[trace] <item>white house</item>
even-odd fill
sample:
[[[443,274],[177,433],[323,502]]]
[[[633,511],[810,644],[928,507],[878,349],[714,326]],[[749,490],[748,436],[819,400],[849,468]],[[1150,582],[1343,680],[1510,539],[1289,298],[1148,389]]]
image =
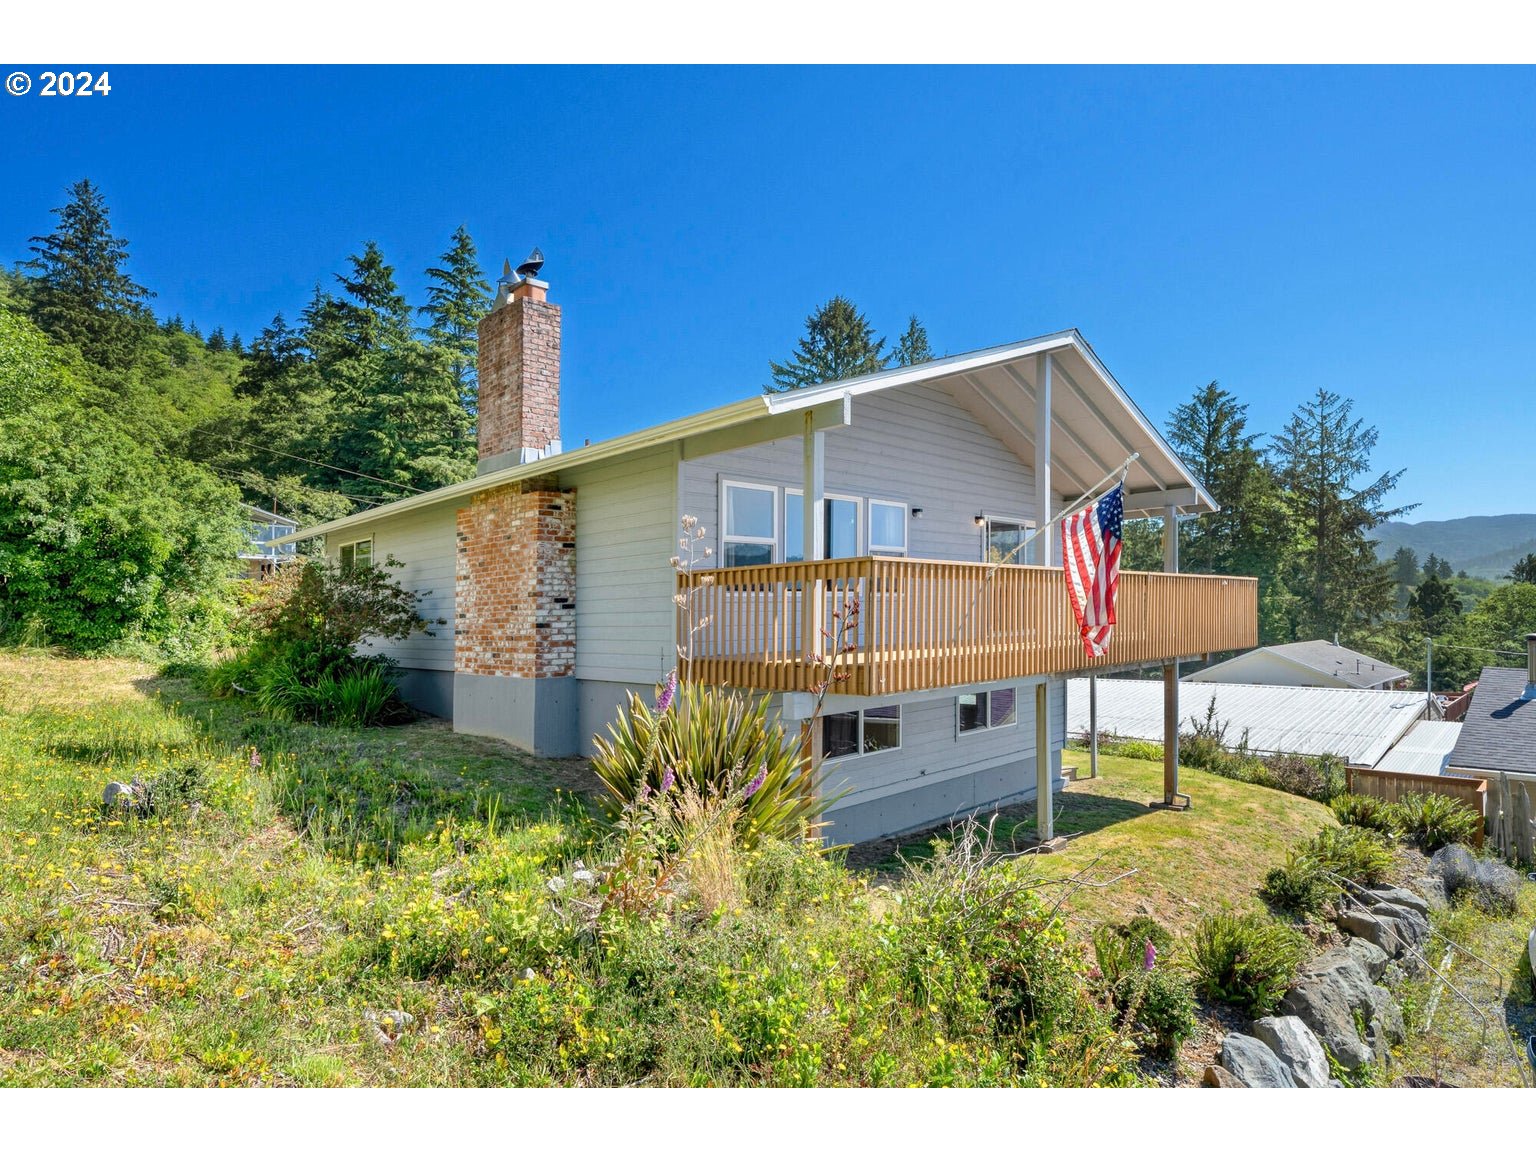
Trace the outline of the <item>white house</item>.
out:
[[[1277,685],[1388,690],[1406,687],[1411,673],[1371,656],[1325,640],[1313,640],[1257,648],[1187,675],[1186,682]]]
[[[422,615],[451,623],[383,649],[401,664],[407,698],[466,731],[497,736],[541,755],[585,754],[632,690],[648,697],[677,659],[678,638],[693,637],[682,675],[769,694],[788,722],[808,717],[830,614],[852,594],[861,600],[854,645],[812,740],[828,789],[848,791],[831,812],[833,838],[847,842],[908,829],[1059,785],[1067,677],[1090,669],[1164,664],[1256,643],[1256,583],[1248,579],[1176,575],[1176,540],[1167,548],[1167,573],[1122,573],[1118,625],[1108,655],[1090,662],[1076,635],[1050,532],[1031,548],[1030,563],[991,568],[1036,523],[1066,508],[1137,453],[1126,480],[1126,515],[1194,514],[1215,505],[1075,329],[786,394],[749,398],[610,440],[563,452],[559,409],[560,311],[541,280],[504,281],[495,308],[480,325],[479,476],[296,533],[289,542],[322,535],[330,557],[394,556],[403,585],[423,593]],[[712,580],[673,571],[682,515],[704,527]],[[686,592],[691,615],[679,622],[678,592]]]

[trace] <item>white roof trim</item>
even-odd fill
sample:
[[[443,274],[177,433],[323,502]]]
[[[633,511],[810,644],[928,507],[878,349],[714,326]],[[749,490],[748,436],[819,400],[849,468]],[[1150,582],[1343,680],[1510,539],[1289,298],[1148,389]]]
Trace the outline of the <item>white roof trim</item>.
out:
[[[1219,506],[1110,374],[1076,328],[1031,339],[832,382],[790,392],[754,397],[526,464],[515,465],[280,537],[283,543],[292,543],[363,525],[395,515],[459,499],[512,482],[571,469],[769,416],[800,411],[847,396],[856,397],[907,385],[956,376],[982,368],[1068,347],[1076,350],[1150,441],[1165,452],[1169,461],[1207,507],[1216,510]]]

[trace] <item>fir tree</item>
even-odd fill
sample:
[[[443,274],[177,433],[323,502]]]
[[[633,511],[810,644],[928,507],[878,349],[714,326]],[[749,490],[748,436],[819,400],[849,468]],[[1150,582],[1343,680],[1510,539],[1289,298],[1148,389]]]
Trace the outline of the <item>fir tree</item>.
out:
[[[770,361],[773,382],[763,387],[766,393],[786,392],[831,381],[878,371],[887,365],[890,358],[883,353],[884,339],[875,339],[871,325],[847,298],[836,296],[806,318],[806,336],[800,339],[793,359],[783,363]]]
[[[908,327],[899,339],[895,355],[895,363],[901,366],[910,366],[934,360],[926,330],[914,313],[909,318]]]
[[[281,378],[305,359],[305,345],[302,335],[288,326],[282,312],[278,312],[252,343],[250,356],[242,367],[240,377],[234,388],[237,395],[259,396],[275,381]]]
[[[350,257],[350,275],[337,274],[336,278],[345,291],[345,296],[335,302],[336,317],[346,342],[356,354],[367,354],[409,332],[409,307],[396,286],[393,267],[385,262],[381,250],[375,242],[368,241],[359,255]]]
[[[1514,564],[1509,574],[1509,579],[1515,583],[1536,585],[1536,553],[1529,553]]]
[[[124,267],[128,258],[128,242],[112,233],[108,209],[100,190],[87,179],[71,185],[69,203],[52,211],[59,217],[58,227],[49,235],[32,237],[30,249],[36,256],[23,265],[36,275],[31,283],[32,315],[36,323],[56,341],[77,346],[88,360],[109,368],[131,364],[145,345],[146,331],[153,321],[144,302],[154,295],[131,279]]]
[[[472,418],[477,411],[477,327],[492,302],[491,290],[478,263],[476,248],[467,230],[461,225],[453,234],[451,247],[441,257],[441,266],[428,269],[428,303],[418,310],[429,320],[423,332],[431,344],[445,353],[461,406]]]
[[[1383,473],[1361,488],[1354,484],[1368,469],[1378,432],[1352,416],[1353,402],[1321,388],[1313,399],[1301,405],[1273,443],[1277,469],[1288,503],[1296,550],[1287,576],[1297,600],[1300,625],[1312,639],[1339,632],[1353,637],[1386,612],[1393,600],[1392,570],[1378,561],[1367,532],[1417,505],[1389,509],[1382,504],[1402,475],[1402,471]]]
[[[205,345],[209,352],[223,352],[228,350],[229,344],[221,325],[217,326],[210,333]]]

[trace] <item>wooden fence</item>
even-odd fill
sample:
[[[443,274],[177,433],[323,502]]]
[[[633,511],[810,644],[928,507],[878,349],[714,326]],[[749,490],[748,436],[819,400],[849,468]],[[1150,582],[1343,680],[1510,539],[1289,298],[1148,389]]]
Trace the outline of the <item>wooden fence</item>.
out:
[[[1488,829],[1494,851],[1510,862],[1530,866],[1536,863],[1536,780],[1501,772],[1492,779],[1488,794],[1489,805],[1487,815]]]
[[[1388,803],[1396,802],[1404,796],[1417,793],[1431,793],[1453,797],[1471,808],[1481,817],[1487,816],[1488,781],[1481,779],[1452,776],[1435,776],[1350,767],[1346,769],[1347,789],[1353,794],[1374,796]],[[1481,848],[1484,841],[1484,829],[1481,823],[1477,828],[1474,846]]]

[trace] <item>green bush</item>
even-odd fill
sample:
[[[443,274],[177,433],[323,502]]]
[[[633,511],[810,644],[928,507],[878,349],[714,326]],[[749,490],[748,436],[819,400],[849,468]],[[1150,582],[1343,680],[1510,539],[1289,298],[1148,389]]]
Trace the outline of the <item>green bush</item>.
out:
[[[1296,968],[1310,951],[1305,937],[1292,928],[1262,914],[1238,915],[1220,912],[1201,919],[1192,936],[1192,959],[1200,988],[1208,998],[1237,1006],[1256,1019],[1274,1012],[1292,981]]]
[[[1364,827],[1386,834],[1392,834],[1399,831],[1398,823],[1399,809],[1378,797],[1360,794],[1344,793],[1330,801],[1330,808],[1341,824]]]
[[[1302,849],[1317,867],[1363,885],[1379,884],[1387,879],[1395,862],[1395,855],[1392,845],[1383,835],[1368,828],[1353,826],[1342,826],[1323,829]]]
[[[1126,740],[1112,742],[1106,746],[1101,740],[1101,751],[1127,758],[1160,762],[1163,758],[1163,750],[1160,744],[1147,741]]]
[[[1478,813],[1453,797],[1434,793],[1413,793],[1402,797],[1393,807],[1396,820],[1403,832],[1414,839],[1424,851],[1431,853],[1450,843],[1472,843],[1483,820]]]
[[[598,736],[592,764],[608,794],[598,799],[608,816],[616,819],[637,802],[656,793],[670,793],[675,785],[695,795],[724,799],[735,796],[739,812],[734,824],[737,843],[749,848],[765,838],[801,838],[837,797],[821,795],[797,745],[778,722],[768,719],[766,694],[753,703],[743,694],[724,687],[697,684],[675,685],[670,679],[654,708],[632,692],[605,739]]]
[[[1304,851],[1292,851],[1288,856],[1286,864],[1272,869],[1267,874],[1259,893],[1262,899],[1276,910],[1302,917],[1313,916],[1320,912],[1334,893],[1335,885],[1322,875],[1316,860]]]
[[[1189,981],[1172,968],[1158,966],[1147,972],[1133,975],[1118,988],[1115,995],[1116,1004],[1129,1019],[1146,1049],[1165,1058],[1174,1055],[1195,1030],[1196,1002]]]

